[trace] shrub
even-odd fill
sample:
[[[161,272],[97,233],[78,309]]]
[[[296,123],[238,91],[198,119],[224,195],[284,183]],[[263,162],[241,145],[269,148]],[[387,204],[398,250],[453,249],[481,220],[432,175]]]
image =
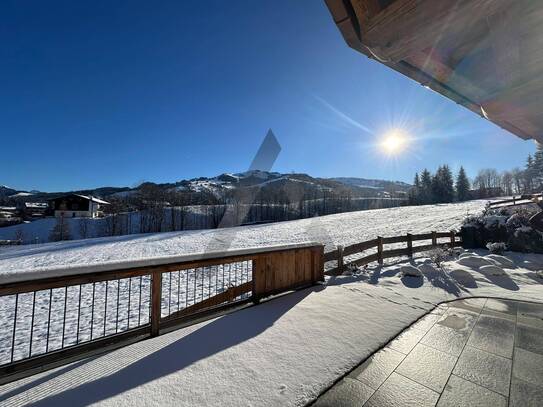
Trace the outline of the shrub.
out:
[[[507,249],[507,247],[505,243],[501,242],[488,242],[486,246],[490,253],[502,255]]]
[[[439,247],[432,250],[429,253],[430,260],[439,268],[442,269],[442,263],[452,259],[454,255],[454,250],[446,245],[442,246],[444,247]]]

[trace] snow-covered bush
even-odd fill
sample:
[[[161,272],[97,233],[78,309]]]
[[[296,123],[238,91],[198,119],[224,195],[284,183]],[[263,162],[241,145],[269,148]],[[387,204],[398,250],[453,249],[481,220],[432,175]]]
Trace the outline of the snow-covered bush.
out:
[[[524,205],[493,209],[487,206],[483,212],[479,215],[473,215],[466,218],[461,229],[464,248],[486,248],[499,251],[492,253],[500,253],[504,251],[506,246],[509,250],[515,251],[543,253],[543,235],[530,226],[530,218],[540,210],[536,205]]]
[[[507,248],[506,244],[502,242],[490,242],[486,245],[491,254],[498,254],[500,255],[504,253]]]
[[[450,248],[446,245],[442,246],[444,247],[439,247],[434,249],[429,252],[429,257],[432,263],[433,263],[440,269],[442,269],[442,263],[446,261],[452,260],[454,256],[454,250]]]
[[[423,275],[420,269],[414,266],[410,265],[406,265],[402,266],[400,270],[401,270],[402,277],[423,277]]]

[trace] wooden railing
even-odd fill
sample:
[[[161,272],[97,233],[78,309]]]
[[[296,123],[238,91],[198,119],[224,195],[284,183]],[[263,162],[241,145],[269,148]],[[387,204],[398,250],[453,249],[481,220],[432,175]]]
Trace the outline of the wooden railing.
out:
[[[21,245],[22,244],[22,240],[0,240],[0,246]]]
[[[344,247],[339,245],[335,250],[325,253],[324,258],[324,262],[336,262],[337,266],[326,269],[325,274],[330,275],[338,275],[344,272],[347,267],[352,266],[360,267],[373,262],[377,262],[383,265],[383,260],[389,258],[393,258],[405,256],[412,257],[415,253],[427,251],[446,245],[452,247],[461,245],[461,236],[457,235],[455,231],[445,232],[434,232],[419,234],[408,234],[400,236],[386,237],[381,237]],[[385,250],[385,246],[399,243],[406,243],[406,248],[394,248]],[[357,257],[346,262],[346,258],[353,258],[355,255],[372,250],[372,253],[361,257]],[[431,243],[420,245],[413,245],[417,241],[430,241]]]
[[[497,201],[492,201],[488,204],[493,208],[520,205],[540,202],[542,198],[542,193],[537,193],[535,194],[525,194],[518,196],[514,196],[508,199]]]
[[[308,286],[324,279],[323,245],[311,243],[276,247],[238,250],[150,260],[128,264],[100,265],[100,271],[90,267],[48,270],[45,279],[23,274],[12,275],[10,280],[0,285],[0,384],[30,373],[76,360],[108,347],[115,347],[160,334],[162,330],[200,320],[225,308],[251,301],[258,302],[262,297]]]

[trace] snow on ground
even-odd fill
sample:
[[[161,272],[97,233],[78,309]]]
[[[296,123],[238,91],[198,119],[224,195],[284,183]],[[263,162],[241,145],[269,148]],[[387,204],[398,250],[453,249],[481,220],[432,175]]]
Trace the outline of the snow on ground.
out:
[[[5,282],[15,274],[29,272],[33,274],[38,271],[67,266],[98,265],[113,262],[141,260],[160,257],[215,251],[221,251],[231,248],[261,247],[273,245],[313,241],[325,243],[328,250],[339,244],[344,246],[374,238],[378,235],[384,236],[433,231],[445,231],[458,228],[467,214],[473,214],[481,211],[487,201],[479,200],[462,203],[391,208],[345,213],[279,223],[210,230],[189,231],[101,238],[34,245],[15,246],[0,248],[0,283]]]
[[[337,379],[386,343],[403,329],[428,311],[439,313],[441,308],[434,309],[437,303],[461,297],[486,296],[541,301],[543,297],[543,279],[538,275],[543,268],[543,255],[527,255],[508,253],[504,256],[489,255],[486,251],[462,253],[462,259],[471,258],[467,263],[457,259],[442,263],[442,269],[424,257],[383,266],[375,266],[349,276],[330,278],[327,284],[289,294],[243,310],[129,346],[105,355],[85,360],[0,387],[0,402],[8,407],[35,403],[40,406],[125,405],[141,406],[160,405],[201,406],[301,406],[312,400]],[[418,269],[424,277],[403,276],[402,269]],[[494,265],[492,273],[485,272],[484,266]]]
[[[461,204],[435,205],[420,207],[407,207],[355,212],[274,224],[215,230],[192,231],[82,240],[27,246],[10,247],[0,250],[0,283],[80,272],[98,271],[120,265],[155,262],[164,256],[182,255],[229,249],[275,245],[279,243],[298,243],[309,240],[326,243],[328,247],[340,244],[346,245],[373,238],[378,235],[393,235],[410,231],[414,233],[435,230],[443,231],[458,227],[466,213],[475,213],[483,208],[485,201],[476,201]],[[145,324],[148,320],[149,284],[148,277],[73,287],[30,294],[0,298],[0,325],[14,327],[15,301],[18,301],[14,356],[16,360],[48,349],[55,350],[66,344],[78,343]],[[172,291],[166,282],[173,281],[174,300],[163,298],[163,309],[181,309],[250,279],[250,270],[243,271],[243,264],[231,280],[231,265],[226,272],[222,267],[170,273],[163,278],[163,292]],[[11,353],[12,329],[0,331],[0,364],[9,361]],[[33,308],[37,310],[36,321],[45,320],[50,307],[52,314],[51,324],[37,324],[31,333]]]

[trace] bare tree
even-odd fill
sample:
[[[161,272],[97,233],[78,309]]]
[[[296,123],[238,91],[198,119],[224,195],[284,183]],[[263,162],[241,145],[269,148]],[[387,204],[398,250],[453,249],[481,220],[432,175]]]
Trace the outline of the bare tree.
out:
[[[81,239],[85,239],[88,238],[89,229],[88,220],[87,218],[79,218],[78,223],[78,228],[79,234]]]

